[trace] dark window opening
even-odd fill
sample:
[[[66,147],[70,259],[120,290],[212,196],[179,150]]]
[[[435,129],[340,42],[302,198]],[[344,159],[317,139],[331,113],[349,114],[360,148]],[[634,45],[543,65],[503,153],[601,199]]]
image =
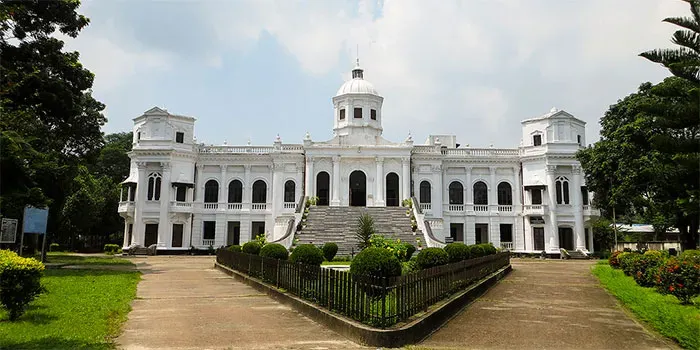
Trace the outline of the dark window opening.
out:
[[[208,240],[215,239],[215,227],[216,222],[214,221],[204,221],[203,224],[203,238],[204,240]]]
[[[514,226],[511,224],[500,224],[500,241],[503,242],[513,242],[512,227]]]
[[[141,136],[141,132],[138,132],[137,135],[137,142],[140,141]]]
[[[362,117],[362,108],[354,108],[354,118],[359,119],[363,118]]]
[[[155,191],[154,200],[158,200],[160,199],[161,187],[161,178],[159,177],[158,176],[155,180]]]
[[[252,190],[252,203],[266,203],[266,195],[267,189],[266,184],[263,180],[258,180],[254,182]]]
[[[589,205],[589,196],[588,191],[586,186],[582,186],[581,188],[582,198],[582,204],[585,205]]]
[[[532,198],[531,203],[534,204],[542,204],[542,191],[539,189],[533,189],[532,191],[531,189],[531,194]]]
[[[480,181],[476,183],[473,185],[474,203],[476,205],[487,205],[488,203],[488,191],[487,186],[484,182]]]
[[[317,174],[316,181],[316,196],[318,197],[317,204],[319,206],[329,206],[329,196],[330,180],[328,172],[321,172]]]
[[[385,183],[386,189],[385,188],[386,196],[386,206],[399,206],[399,177],[396,173],[392,172],[386,175]]]
[[[173,224],[172,229],[172,247],[182,247],[183,243],[183,237],[184,225],[182,224]]]
[[[533,145],[536,146],[540,146],[542,143],[542,136],[540,135],[534,135],[533,138]]]
[[[419,193],[420,199],[420,203],[431,203],[431,186],[429,182],[427,181],[422,181],[420,184]]]
[[[182,132],[176,132],[176,143],[184,143],[184,133]]]
[[[376,110],[375,109],[371,109],[371,118],[372,120],[376,120],[377,118]]]
[[[227,245],[240,245],[240,221],[228,221],[227,234]]]
[[[566,204],[570,204],[569,195],[569,190],[568,181],[564,181],[563,184],[563,195],[564,203]]]
[[[237,180],[233,180],[229,183],[228,194],[228,203],[242,203],[242,197],[243,187],[241,181]]]
[[[148,181],[148,186],[147,199],[149,200],[153,200],[154,190],[155,179],[152,177],[150,177]]]
[[[453,242],[464,242],[464,224],[462,223],[451,223],[450,226],[450,236],[453,240]]]
[[[186,197],[187,187],[185,186],[177,186],[176,189],[176,201],[180,202],[184,202],[186,201]]]
[[[157,244],[158,240],[158,224],[147,224],[146,223],[145,228],[144,247],[148,247],[154,244]]]
[[[512,190],[510,184],[506,182],[501,182],[498,186],[498,204],[501,205],[512,205]]]
[[[251,225],[251,239],[255,238],[258,235],[264,235],[265,233],[265,222],[263,221],[257,222],[259,221],[253,221]]]
[[[294,181],[290,180],[289,180],[285,182],[284,193],[284,202],[290,203],[295,202],[295,185]]]
[[[556,200],[557,204],[562,204],[562,182],[560,181],[556,181]]]
[[[476,244],[487,243],[489,242],[488,237],[488,224],[481,224],[477,223],[476,225],[475,223],[475,242]]]
[[[204,200],[205,203],[218,203],[219,186],[217,181],[214,180],[210,180],[205,183]]]
[[[345,109],[340,109],[339,115],[339,119],[342,120],[346,119],[345,118]]]
[[[455,204],[460,205],[464,204],[464,195],[463,188],[462,184],[456,181],[453,182],[449,184],[449,204]]]

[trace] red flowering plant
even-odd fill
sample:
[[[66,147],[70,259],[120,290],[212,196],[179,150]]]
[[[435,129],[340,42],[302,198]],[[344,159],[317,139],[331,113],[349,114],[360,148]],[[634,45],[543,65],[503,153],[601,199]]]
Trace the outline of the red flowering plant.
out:
[[[670,294],[678,298],[682,304],[691,304],[694,297],[700,295],[700,263],[689,259],[679,260],[675,258],[671,258],[658,268],[658,274],[655,276],[657,288],[661,294]]]
[[[654,287],[656,283],[656,278],[658,274],[658,268],[666,261],[666,256],[663,252],[652,250],[650,250],[632,260],[630,269],[632,270],[631,275],[640,286],[647,287]]]
[[[619,255],[623,253],[623,251],[616,251],[612,253],[608,259],[608,262],[611,267],[615,268],[619,268],[620,266]]]

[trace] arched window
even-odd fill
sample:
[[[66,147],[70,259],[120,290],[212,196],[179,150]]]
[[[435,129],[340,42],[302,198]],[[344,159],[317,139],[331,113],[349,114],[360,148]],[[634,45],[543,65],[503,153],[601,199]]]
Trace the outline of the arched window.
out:
[[[463,187],[461,183],[456,181],[454,181],[450,183],[449,188],[449,204],[456,204],[460,205],[464,204]]]
[[[149,173],[148,181],[148,185],[147,200],[159,200],[160,196],[161,188],[161,174],[155,172],[150,174]]]
[[[284,202],[290,203],[295,202],[295,185],[294,181],[290,180],[289,180],[285,182],[284,191]]]
[[[385,196],[386,206],[399,206],[399,177],[396,173],[392,172],[386,175],[385,188]]]
[[[217,181],[212,179],[213,180],[210,180],[205,183],[204,200],[205,203],[217,203],[218,201],[219,189],[219,185]]]
[[[316,196],[318,197],[317,204],[319,206],[329,206],[329,196],[330,182],[330,178],[328,173],[324,171],[317,173],[316,184]]]
[[[228,192],[228,203],[242,203],[242,195],[243,189],[242,182],[238,180],[233,180],[229,183]]]
[[[427,181],[422,181],[420,184],[419,191],[420,203],[431,203],[431,186],[429,182]]]
[[[474,204],[477,205],[487,205],[488,203],[488,192],[487,185],[483,182],[481,181],[477,181],[473,186]]]
[[[557,204],[569,204],[569,189],[568,178],[561,176],[556,179],[555,185],[556,187],[556,200]]]
[[[252,203],[266,203],[266,194],[267,188],[266,183],[262,180],[258,180],[253,183],[252,192]]]
[[[505,182],[501,182],[498,186],[498,204],[501,205],[512,205],[512,191],[511,186],[509,183]]]

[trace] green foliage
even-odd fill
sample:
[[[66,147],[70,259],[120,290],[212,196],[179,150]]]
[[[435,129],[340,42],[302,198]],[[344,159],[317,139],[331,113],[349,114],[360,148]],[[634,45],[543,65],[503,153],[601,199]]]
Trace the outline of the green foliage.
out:
[[[391,252],[386,249],[377,247],[369,247],[360,252],[352,261],[350,267],[350,273],[354,275],[361,276],[387,277],[400,276],[402,268],[399,259]]]
[[[452,243],[448,244],[443,248],[448,255],[450,263],[455,263],[460,261],[470,259],[470,251],[471,251],[469,247],[463,243],[455,242],[457,243]]]
[[[308,197],[306,200],[305,205],[307,208],[313,205],[316,205],[318,201],[319,198],[316,196],[311,196],[313,197]]]
[[[641,258],[642,254],[634,252],[626,252],[619,255],[618,259],[620,263],[620,267],[624,273],[628,276],[632,276],[634,273],[636,268],[637,260]]]
[[[242,247],[239,245],[232,245],[227,248],[229,251],[236,252],[242,252]]]
[[[373,218],[369,214],[365,213],[359,217],[358,221],[358,225],[355,232],[355,236],[358,241],[358,248],[361,250],[366,248],[371,245],[370,240],[375,231]]]
[[[5,309],[9,311],[9,319],[14,322],[25,312],[26,306],[44,291],[40,281],[44,267],[42,263],[32,258],[24,258],[9,250],[0,250],[0,302]]]
[[[338,247],[336,243],[330,242],[326,242],[322,247],[323,254],[326,261],[333,261],[334,258],[337,253],[338,249]]]
[[[416,264],[419,269],[425,269],[438,266],[444,265],[449,262],[449,258],[447,254],[444,249],[440,248],[425,248],[419,252],[416,258]]]
[[[700,250],[693,250],[689,249],[684,251],[679,255],[679,259],[684,261],[688,261],[700,264]]]
[[[612,255],[608,258],[608,262],[611,267],[616,268],[620,268],[620,262],[619,258],[622,253],[623,255],[623,252],[621,251],[616,251],[611,254]]]
[[[259,241],[250,241],[245,243],[242,247],[242,252],[248,254],[255,255],[259,255],[262,246]]]
[[[56,252],[60,251],[60,245],[57,243],[51,243],[49,247],[49,252]]]
[[[700,349],[700,339],[697,335],[700,328],[700,308],[689,305],[682,305],[673,297],[661,295],[651,288],[639,287],[632,278],[624,276],[622,272],[605,265],[595,265],[592,271],[600,280],[602,285],[613,295],[617,298],[640,319],[650,325],[657,331],[663,335],[679,342],[681,346],[687,349]]]
[[[398,239],[392,239],[386,238],[381,235],[373,234],[370,239],[370,246],[385,249],[396,256],[399,261],[403,261],[406,260],[407,252],[407,246]]]
[[[416,257],[414,257],[408,260],[409,261],[402,262],[402,270],[401,275],[406,275],[419,270],[416,263]]]
[[[408,199],[403,199],[401,205],[403,207],[412,208],[413,203],[411,198],[406,198]]]
[[[406,255],[405,260],[409,262],[415,252],[416,251],[416,247],[409,243],[404,243],[404,244],[406,248]]]
[[[268,243],[266,238],[266,234],[259,234],[255,236],[254,241],[260,244],[261,247],[265,246]]]
[[[633,261],[634,267],[633,277],[640,286],[647,287],[653,287],[656,283],[657,277],[659,270],[659,266],[663,264],[666,258],[663,253],[656,251],[649,251]]]
[[[103,251],[106,253],[111,255],[117,253],[121,249],[120,245],[114,244],[105,244],[104,247]]]
[[[322,250],[312,244],[303,244],[296,247],[292,253],[290,257],[290,261],[294,263],[298,263],[317,266],[320,266],[324,260],[324,258]]]
[[[289,253],[283,245],[275,243],[267,244],[260,249],[259,255],[262,257],[273,258],[273,259],[286,260],[288,259]]]
[[[682,304],[692,304],[692,299],[700,295],[700,263],[694,262],[690,260],[679,260],[675,258],[669,258],[659,269],[656,282],[659,292],[663,294],[670,294],[679,299]]]

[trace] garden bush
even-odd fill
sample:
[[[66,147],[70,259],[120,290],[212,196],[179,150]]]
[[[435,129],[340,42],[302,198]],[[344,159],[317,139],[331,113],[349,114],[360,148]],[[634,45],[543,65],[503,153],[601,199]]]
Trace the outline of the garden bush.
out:
[[[619,261],[620,263],[620,267],[626,275],[631,276],[635,269],[635,260],[640,258],[641,254],[637,253],[628,252],[624,252],[618,256]]]
[[[105,244],[104,247],[104,252],[108,254],[113,254],[117,253],[120,248],[120,246],[116,244]]]
[[[259,256],[263,257],[282,260],[288,260],[289,253],[286,248],[282,245],[277,243],[271,243],[267,244],[260,249]]]
[[[665,258],[664,254],[658,251],[648,251],[632,261],[633,265],[632,267],[633,271],[632,275],[638,285],[645,287],[653,287],[655,284],[659,266],[663,264],[666,258]]]
[[[9,250],[0,250],[0,302],[7,310],[11,321],[17,320],[24,312],[27,305],[43,292],[44,288],[41,286],[40,281],[44,267],[42,263],[32,258],[24,258]]]
[[[479,244],[482,248],[484,252],[484,256],[492,255],[497,253],[498,251],[498,249],[491,243],[481,243],[483,244]]]
[[[242,252],[253,255],[259,255],[262,245],[260,242],[256,241],[250,241],[245,243],[242,247]]]
[[[388,277],[398,276],[401,275],[402,267],[401,263],[397,257],[391,252],[383,248],[371,247],[363,250],[354,258],[350,266],[350,273],[354,275],[361,276]]]
[[[383,235],[373,234],[370,238],[369,243],[371,247],[382,248],[387,250],[396,256],[399,261],[403,261],[406,260],[407,246],[398,239],[392,239],[384,237]]]
[[[325,259],[327,260],[325,261],[333,261],[333,259],[337,253],[338,251],[338,247],[336,243],[331,242],[327,242],[321,248]]]
[[[226,248],[230,251],[236,252],[240,252],[242,251],[242,247],[239,245],[232,245]]]
[[[470,248],[463,243],[456,242],[458,243],[453,243],[447,244],[444,248],[445,252],[448,254],[449,262],[454,263],[464,260],[470,259]]]
[[[620,268],[620,265],[619,256],[624,252],[620,251],[616,251],[612,253],[608,259],[608,262],[611,267],[616,268]]]
[[[425,269],[437,266],[445,265],[449,262],[449,258],[447,254],[444,249],[440,248],[427,248],[420,251],[416,258],[416,264],[419,269]]]
[[[293,251],[290,257],[290,261],[294,263],[299,263],[311,265],[320,266],[324,260],[324,258],[322,250],[312,244],[303,244],[296,247]]]
[[[406,247],[406,255],[405,259],[406,261],[410,261],[412,257],[416,250],[416,247],[409,243],[404,243]]]
[[[51,243],[49,247],[49,252],[56,252],[60,251],[60,245],[57,243]]]
[[[700,264],[700,250],[685,250],[680,254],[679,259],[682,260],[687,260],[695,263]]]
[[[678,298],[682,304],[691,304],[694,297],[700,295],[700,264],[689,260],[683,260],[675,258],[669,258],[664,264],[660,266],[656,281],[658,291],[663,294],[670,294]]]

